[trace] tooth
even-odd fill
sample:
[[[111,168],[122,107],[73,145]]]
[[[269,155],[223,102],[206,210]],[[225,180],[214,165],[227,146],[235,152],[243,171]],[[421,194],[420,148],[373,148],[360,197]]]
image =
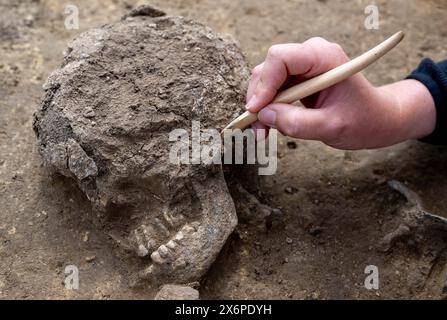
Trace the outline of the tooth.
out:
[[[195,230],[194,228],[189,225],[185,225],[182,229],[183,231],[187,233],[192,232],[196,231]]]
[[[150,252],[151,251],[155,250],[156,244],[156,243],[153,239],[149,239],[147,242],[147,248]]]
[[[181,231],[179,231],[175,236],[174,240],[175,239],[177,241],[181,241],[184,237],[184,233]]]
[[[194,231],[198,231],[197,230],[200,226],[200,222],[194,221],[196,222],[192,222],[191,225],[194,229]]]
[[[172,227],[174,227],[174,223],[172,218],[166,210],[163,214],[164,218],[168,224]]]
[[[149,252],[146,247],[143,247],[145,246],[141,244],[138,246],[138,250],[137,252],[138,256],[143,257],[147,256],[149,253]]]
[[[173,240],[170,240],[166,245],[167,247],[174,250],[177,245]]]
[[[158,251],[154,251],[151,255],[151,258],[153,262],[159,264],[163,264],[165,261],[160,255]]]
[[[166,258],[169,257],[170,253],[168,248],[164,245],[161,245],[158,249],[159,254],[162,258]]]

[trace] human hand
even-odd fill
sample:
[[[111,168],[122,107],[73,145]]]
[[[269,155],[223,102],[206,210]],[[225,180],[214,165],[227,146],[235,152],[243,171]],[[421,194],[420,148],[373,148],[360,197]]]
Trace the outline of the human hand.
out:
[[[434,103],[429,91],[423,84],[415,80],[406,80],[382,87],[376,88],[360,73],[353,76],[342,82],[301,101],[306,108],[280,103],[269,104],[279,91],[330,70],[350,60],[340,46],[320,38],[313,38],[301,44],[284,44],[271,47],[264,62],[254,68],[247,94],[247,109],[252,112],[259,112],[258,117],[259,121],[252,125],[255,130],[260,129],[276,128],[285,135],[302,139],[318,140],[336,148],[349,150],[378,148],[395,144],[410,139],[422,138],[434,130],[436,118]]]

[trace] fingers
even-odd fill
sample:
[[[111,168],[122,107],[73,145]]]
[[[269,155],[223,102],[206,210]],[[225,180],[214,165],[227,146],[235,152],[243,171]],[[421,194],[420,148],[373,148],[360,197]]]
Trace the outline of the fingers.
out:
[[[246,102],[248,102],[252,96],[254,91],[256,88],[260,79],[261,74],[264,63],[261,63],[252,70],[252,74],[251,77],[247,91]]]
[[[327,109],[307,109],[302,107],[298,107],[286,104],[271,104],[261,110],[258,114],[259,121],[268,126],[276,128],[282,133],[288,136],[303,139],[324,141],[323,142],[336,140],[340,135],[345,127],[343,119],[329,115]]]
[[[348,60],[347,56],[339,45],[327,41],[321,38],[313,38],[301,44],[287,44],[275,45],[270,48],[264,63],[256,67],[253,71],[253,76],[249,86],[249,91],[247,95],[247,109],[252,112],[257,112],[266,105],[271,102],[289,75],[298,75],[309,78],[325,72],[342,64]]]

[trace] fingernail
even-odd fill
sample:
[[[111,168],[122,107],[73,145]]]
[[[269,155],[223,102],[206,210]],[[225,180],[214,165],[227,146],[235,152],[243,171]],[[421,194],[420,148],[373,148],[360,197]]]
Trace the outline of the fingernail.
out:
[[[263,109],[258,113],[258,119],[263,123],[271,127],[275,127],[276,119],[276,112],[271,109],[269,109],[268,107]]]
[[[251,110],[255,105],[256,101],[256,97],[254,94],[249,100],[246,105],[245,108],[250,111],[251,111]]]

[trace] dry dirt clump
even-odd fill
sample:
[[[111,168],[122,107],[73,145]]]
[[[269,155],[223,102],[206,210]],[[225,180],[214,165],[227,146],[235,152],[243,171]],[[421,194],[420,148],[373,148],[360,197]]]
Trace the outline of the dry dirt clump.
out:
[[[34,129],[39,141],[39,149],[45,166],[64,176],[74,179],[96,209],[101,222],[121,246],[133,251],[146,262],[140,276],[163,282],[187,283],[200,279],[215,259],[237,223],[236,211],[220,165],[178,165],[169,162],[169,132],[179,127],[191,131],[191,121],[199,121],[202,128],[222,129],[229,120],[241,112],[249,72],[244,58],[234,41],[215,33],[209,28],[192,20],[180,17],[167,16],[162,12],[146,6],[132,11],[117,22],[83,33],[70,44],[61,67],[52,73],[44,86],[45,94],[40,110],[35,114]],[[120,216],[117,224],[110,216]]]

